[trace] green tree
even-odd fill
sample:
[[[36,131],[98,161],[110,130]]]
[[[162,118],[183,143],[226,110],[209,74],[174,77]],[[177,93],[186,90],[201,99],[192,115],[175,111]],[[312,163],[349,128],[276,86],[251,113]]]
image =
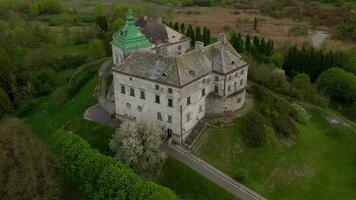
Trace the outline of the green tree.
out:
[[[4,90],[0,87],[0,118],[6,114],[10,114],[14,112],[14,109],[12,104],[9,98]]]
[[[104,42],[102,40],[98,39],[94,39],[89,42],[88,50],[89,58],[90,59],[94,60],[100,58],[105,57],[106,54]]]
[[[247,34],[245,38],[245,47],[246,51],[249,51],[251,46],[251,40],[249,34]]]
[[[195,30],[195,35],[196,41],[202,41],[202,39],[201,30],[199,26],[197,26]]]
[[[149,127],[145,125],[141,124],[136,124],[129,122],[124,122],[116,133],[113,138],[110,142],[110,147],[115,153],[118,160],[127,165],[133,168],[135,172],[139,174],[145,178],[156,178],[161,168],[166,157],[164,153],[159,150],[160,145],[161,137],[160,135],[162,131],[156,126]]]
[[[178,22],[175,22],[173,26],[173,29],[177,31],[179,31],[179,26]]]
[[[53,166],[54,162],[49,162],[49,155],[45,147],[38,142],[31,133],[30,128],[22,121],[18,119],[6,117],[0,121],[0,179],[0,199],[46,199],[51,200],[60,199],[61,191],[58,178],[56,178]]]
[[[328,94],[334,99],[339,101],[351,103],[355,101],[356,101],[356,76],[339,68],[331,68],[321,73],[317,81],[318,87],[323,90]]]
[[[257,31],[258,26],[258,22],[256,16],[254,19],[254,30]]]
[[[97,16],[95,22],[96,20],[96,24],[102,31],[107,32],[108,28],[108,22],[105,16]]]
[[[92,149],[89,144],[78,135],[60,130],[55,133],[51,136],[50,141],[53,153],[56,153],[59,162],[58,169],[66,184],[69,187],[75,188],[81,195],[83,199],[106,199],[110,200],[119,199],[148,200],[154,200],[158,199],[163,200],[173,200],[177,199],[176,195],[168,189],[157,185],[149,181],[143,181],[126,166],[115,160],[111,157],[100,154],[99,151]]]
[[[2,88],[10,99],[12,101],[14,100],[16,91],[16,81],[14,71],[14,65],[10,59],[7,53],[2,49],[0,49],[0,88]]]
[[[180,28],[180,32],[184,34],[185,34],[185,24],[183,23],[181,23]]]

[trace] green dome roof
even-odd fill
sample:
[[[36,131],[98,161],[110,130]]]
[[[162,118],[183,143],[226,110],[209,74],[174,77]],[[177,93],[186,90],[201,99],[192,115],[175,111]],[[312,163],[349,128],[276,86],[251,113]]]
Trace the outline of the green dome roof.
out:
[[[147,47],[151,45],[149,41],[144,35],[139,28],[135,25],[135,21],[133,13],[131,9],[129,9],[125,26],[120,30],[113,35],[113,45],[114,45],[124,50],[132,50]]]

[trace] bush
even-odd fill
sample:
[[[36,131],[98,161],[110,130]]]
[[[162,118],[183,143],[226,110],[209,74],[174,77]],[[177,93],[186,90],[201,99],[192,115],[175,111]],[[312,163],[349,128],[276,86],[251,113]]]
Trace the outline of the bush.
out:
[[[244,128],[243,129],[243,136],[245,144],[252,147],[261,147],[267,144],[267,131],[265,127],[265,121],[262,115],[256,111],[252,111],[244,118],[243,123]]]
[[[151,200],[160,199],[164,200],[167,199],[177,199],[175,194],[168,189],[157,185],[151,182],[142,180],[128,168],[110,157],[100,154],[97,150],[91,149],[90,145],[79,136],[72,133],[68,133],[63,131],[57,131],[51,138],[50,142],[53,151],[58,157],[60,165],[57,170],[63,177],[67,185],[78,190],[82,194],[85,199],[123,199],[142,200],[147,199]]]
[[[65,54],[59,58],[56,62],[55,67],[55,69],[59,71],[71,68],[74,68],[83,65],[87,60],[87,56],[83,54]]]

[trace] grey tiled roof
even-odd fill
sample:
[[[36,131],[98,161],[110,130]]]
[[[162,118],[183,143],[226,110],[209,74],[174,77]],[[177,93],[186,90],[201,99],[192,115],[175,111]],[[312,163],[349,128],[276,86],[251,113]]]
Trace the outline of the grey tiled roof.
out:
[[[246,64],[241,58],[241,57],[233,48],[229,43],[224,44],[221,42],[217,42],[213,44],[205,47],[203,51],[199,51],[198,49],[193,50],[181,55],[173,56],[168,57],[149,52],[135,51],[121,64],[113,67],[115,71],[126,74],[153,81],[178,87],[181,87],[211,72],[222,74],[226,74],[230,72],[245,66]]]

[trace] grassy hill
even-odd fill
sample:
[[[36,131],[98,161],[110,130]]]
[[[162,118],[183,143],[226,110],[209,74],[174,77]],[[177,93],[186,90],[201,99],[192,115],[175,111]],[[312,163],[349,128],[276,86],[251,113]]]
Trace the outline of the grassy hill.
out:
[[[221,129],[207,129],[199,144],[198,144],[193,152],[203,159],[237,180],[260,193],[268,199],[356,199],[356,193],[354,189],[356,182],[356,150],[355,146],[356,136],[355,125],[340,116],[336,116],[330,109],[326,109],[306,104],[302,104],[309,116],[309,121],[304,125],[298,125],[299,133],[295,139],[285,140],[276,139],[265,146],[260,148],[252,148],[247,146],[244,142],[241,130],[243,119],[236,120],[234,127]]]

